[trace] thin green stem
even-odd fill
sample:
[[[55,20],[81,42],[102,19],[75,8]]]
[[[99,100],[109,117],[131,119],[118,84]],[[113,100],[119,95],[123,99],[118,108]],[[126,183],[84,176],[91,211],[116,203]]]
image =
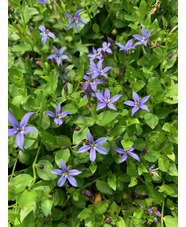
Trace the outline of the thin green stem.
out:
[[[36,164],[41,148],[42,144],[40,144],[39,149],[38,147],[37,153],[35,157],[34,161],[32,165],[33,173],[33,181],[29,188],[32,188],[35,182],[37,177],[36,174]]]
[[[139,179],[145,184],[145,182],[139,175]]]
[[[112,11],[113,5],[114,5],[114,1],[113,1],[109,11],[109,13],[106,18],[101,27],[101,31],[102,29],[106,23],[109,18]]]
[[[162,204],[161,217],[161,227],[165,226],[164,225],[163,222],[164,208],[164,200]]]
[[[13,168],[10,179],[11,180],[14,174],[16,166],[18,159],[16,158]]]

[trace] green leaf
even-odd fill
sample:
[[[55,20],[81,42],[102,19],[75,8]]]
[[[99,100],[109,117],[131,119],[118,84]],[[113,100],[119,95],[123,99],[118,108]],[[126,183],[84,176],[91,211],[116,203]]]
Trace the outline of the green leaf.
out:
[[[172,188],[165,184],[164,184],[160,186],[159,185],[159,190],[157,191],[162,192],[164,192],[168,195],[170,195],[174,193],[174,190]]]
[[[21,223],[27,215],[33,210],[35,213],[36,205],[36,200],[35,202],[37,194],[36,191],[31,191],[25,190],[21,195],[18,200],[18,202],[21,208],[20,219]]]
[[[109,185],[104,181],[102,180],[97,180],[96,185],[97,189],[101,192],[107,194],[112,195],[113,192]]]
[[[45,167],[41,169],[38,167],[36,168],[38,176],[42,179],[45,180],[52,180],[56,178],[56,175],[52,174],[51,171],[53,169],[54,169],[52,164],[47,160],[40,160],[37,164],[38,166],[42,165]]]
[[[111,111],[107,111],[100,113],[98,116],[98,121],[97,119],[96,124],[100,126],[104,126],[108,124],[116,118],[119,114],[119,113]]]
[[[91,209],[90,208],[86,208],[84,209],[79,213],[78,218],[81,219],[85,220],[86,219],[91,217],[92,216],[91,211]]]
[[[63,107],[63,111],[68,111],[72,113],[73,114],[77,113],[78,109],[78,108],[75,104],[69,103],[71,104],[68,104]]]
[[[116,190],[116,176],[113,174],[107,178],[107,182],[110,187],[114,190]]]
[[[55,137],[52,135],[46,132],[41,132],[41,140],[43,144],[47,147],[49,148],[47,149],[53,149],[57,147],[56,144],[57,146],[57,141]]]
[[[35,227],[35,222],[33,214],[33,211],[31,211],[24,219],[21,225],[21,227]]]
[[[161,91],[162,89],[162,87],[159,80],[155,77],[153,77],[148,80],[147,89],[147,94],[152,95],[154,95],[157,91]]]
[[[116,226],[119,227],[126,227],[125,223],[122,217],[118,217],[116,222]]]
[[[159,152],[155,151],[150,151],[152,152],[147,152],[144,156],[145,160],[149,161],[150,162],[155,162],[158,158],[160,156]]]
[[[91,171],[93,175],[96,171],[97,169],[97,164],[95,162],[91,163],[91,165],[89,167],[89,168]]]
[[[44,198],[41,203],[41,208],[43,212],[44,215],[47,216],[51,213],[51,210],[53,206],[53,202],[54,203],[52,199],[46,198]]]
[[[167,172],[169,168],[170,164],[168,159],[164,157],[160,157],[158,160],[158,166],[161,168],[159,169],[165,172]]]
[[[126,141],[122,140],[121,143],[124,149],[127,150],[132,146],[133,146],[133,142],[131,141]]]
[[[144,116],[144,118],[147,124],[153,129],[155,128],[159,121],[158,117],[155,115],[150,113],[146,113]]]
[[[178,227],[178,219],[175,217],[168,215],[167,214],[164,218],[164,220],[166,227]]]
[[[69,159],[70,157],[70,153],[69,149],[63,149],[65,150],[62,149],[60,150],[58,150],[55,154],[55,160],[56,164],[60,167],[60,163],[61,159],[66,163]]]
[[[128,187],[132,187],[138,184],[138,182],[135,177],[131,177],[130,180],[130,185],[129,183]]]
[[[88,132],[88,128],[86,128],[88,127],[84,128],[79,131],[74,131],[73,136],[73,144],[77,144],[78,143],[84,139],[84,137],[86,137]]]
[[[9,185],[12,188],[16,191],[18,192],[19,191],[23,190],[26,186],[30,186],[32,182],[33,178],[30,175],[26,174],[21,174],[15,177],[11,180],[10,179]]]
[[[69,147],[71,146],[71,141],[69,137],[64,135],[59,135],[61,136],[57,136],[55,137],[57,141],[57,145],[60,147],[66,146]]]
[[[135,82],[131,84],[132,89],[136,92],[140,91],[146,84],[143,80],[137,80],[139,81],[135,81]]]
[[[110,210],[112,214],[115,214],[115,212],[117,216],[120,212],[120,210],[117,204],[115,204],[117,203],[113,201],[110,207]]]
[[[99,203],[96,207],[95,212],[99,214],[102,214],[106,212],[107,210],[109,201],[107,200],[104,201]]]

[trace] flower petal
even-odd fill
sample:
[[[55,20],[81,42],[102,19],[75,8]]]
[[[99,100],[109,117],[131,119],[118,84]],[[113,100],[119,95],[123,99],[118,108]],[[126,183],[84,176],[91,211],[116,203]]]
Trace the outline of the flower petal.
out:
[[[130,152],[134,150],[135,149],[131,146],[128,150]]]
[[[56,108],[56,112],[55,110],[56,114],[60,114],[61,106],[61,101]]]
[[[98,106],[96,110],[102,109],[106,107],[106,103],[98,102]]]
[[[132,95],[135,102],[139,103],[139,97],[137,93],[136,92],[132,92]]]
[[[140,108],[135,106],[132,110],[132,115],[130,116],[133,116],[135,112],[139,110],[139,109]]]
[[[136,154],[132,152],[128,152],[128,156],[129,155],[133,158],[139,161],[140,161],[140,159],[137,154]]]
[[[123,95],[117,95],[113,96],[110,100],[111,103],[115,102]]]
[[[65,111],[61,113],[60,116],[62,118],[63,118],[69,114],[71,114],[71,112]]]
[[[67,171],[68,169],[64,161],[61,159],[60,164],[60,166],[63,171]]]
[[[147,103],[147,101],[150,97],[151,95],[143,97],[140,101],[140,104],[144,104],[146,101]]]
[[[58,125],[60,125],[64,122],[59,118],[54,118],[54,122]]]
[[[39,30],[43,32],[47,31],[46,30],[46,29],[42,24],[40,27],[39,25]]]
[[[59,55],[59,53],[58,49],[54,46],[53,45],[53,49],[56,55]]]
[[[59,51],[59,55],[62,55],[65,49],[65,47],[61,47]]]
[[[121,159],[119,163],[121,163],[125,161],[126,161],[127,157],[128,157],[127,154],[124,154]]]
[[[28,121],[31,116],[32,115],[36,112],[30,112],[26,114],[25,114],[22,119],[20,123],[20,127],[25,127],[27,125]]]
[[[104,95],[106,100],[110,100],[110,91],[107,89],[106,88]]]
[[[82,172],[78,170],[74,169],[68,171],[69,175],[73,176],[81,174]]]
[[[122,104],[125,104],[129,106],[135,106],[135,102],[133,101],[126,101]]]
[[[132,36],[138,40],[142,41],[143,39],[143,37],[137,34]]]
[[[96,158],[96,150],[93,148],[92,147],[89,155],[89,157],[91,162],[94,162]]]
[[[102,71],[105,73],[113,67],[105,67]]]
[[[75,28],[78,33],[80,33],[78,30],[78,23],[75,22]]]
[[[70,19],[74,19],[75,18],[70,15],[65,11],[66,16]]]
[[[49,55],[47,58],[47,59],[51,59],[56,58],[56,55],[52,54],[53,55]]]
[[[83,78],[86,80],[89,81],[92,79],[86,75],[85,74]]]
[[[54,169],[50,171],[52,172],[51,173],[55,175],[63,175],[63,171],[59,169]]]
[[[70,22],[67,27],[67,31],[72,28],[73,24],[74,26],[75,21],[74,20]]]
[[[104,147],[100,146],[96,146],[96,148],[95,149],[100,153],[105,155],[109,153],[108,152]]]
[[[22,133],[27,134],[31,132],[37,133],[37,131],[31,126],[28,126],[24,127],[24,132]]]
[[[14,129],[10,128],[12,129],[8,129],[8,136],[11,136],[17,133],[17,130],[13,128]]]
[[[17,146],[23,151],[24,151],[23,145],[24,143],[24,134],[22,133],[18,133],[16,139]]]
[[[148,32],[147,37],[148,39],[154,29],[152,29]]]
[[[80,19],[78,19],[78,23],[81,25],[85,25],[88,24],[84,22]]]
[[[110,103],[107,104],[107,105],[110,109],[117,110],[114,105],[110,102]]]
[[[98,100],[102,102],[105,102],[105,99],[101,93],[95,93]]]
[[[79,149],[76,153],[82,153],[87,151],[92,147],[89,145],[85,145]]]
[[[86,136],[90,144],[93,144],[94,142],[93,136],[92,135],[88,129],[88,131],[87,136]]]
[[[77,10],[75,14],[75,17],[78,18],[81,11],[83,11],[83,9],[79,9],[81,10]]]
[[[145,105],[140,105],[140,108],[145,110],[149,112],[150,112],[147,106]]]
[[[61,176],[58,181],[57,184],[58,187],[62,187],[66,181],[66,177],[65,176]]]
[[[8,120],[11,125],[15,128],[19,128],[19,126],[14,116],[8,111]]]
[[[126,48],[131,48],[132,47],[133,39],[129,39],[131,40],[128,40],[126,44]]]
[[[41,39],[43,45],[47,40],[48,35],[47,37],[47,35],[43,35],[43,36]]]
[[[96,92],[97,88],[96,84],[94,83],[90,83],[90,85],[93,91]]]
[[[143,37],[147,37],[147,34],[145,29],[142,25],[142,35]]]
[[[99,145],[106,142],[108,139],[106,137],[103,137],[98,139],[95,141],[96,146],[97,145]]]
[[[57,116],[52,112],[50,111],[45,111],[43,112],[52,117],[53,117]]]
[[[125,154],[125,153],[124,149],[120,148],[114,148],[115,151],[121,154]]]
[[[55,35],[51,32],[48,32],[48,36],[54,39],[56,39]]]
[[[116,43],[116,45],[120,47],[120,52],[122,50],[126,50],[126,47],[123,45],[119,43]]]
[[[72,186],[77,187],[77,183],[74,177],[73,177],[69,175],[68,176],[67,178],[68,180]]]

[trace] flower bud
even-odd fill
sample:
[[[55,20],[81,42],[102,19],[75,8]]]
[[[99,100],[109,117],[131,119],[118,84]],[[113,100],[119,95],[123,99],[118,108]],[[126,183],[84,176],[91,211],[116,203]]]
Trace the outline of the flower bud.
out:
[[[38,61],[34,62],[38,65],[40,65],[40,61]]]
[[[147,150],[146,148],[142,148],[141,151],[142,154],[146,154]]]
[[[67,94],[68,92],[68,87],[66,83],[64,85],[64,89]]]
[[[151,224],[151,222],[149,221],[147,221],[147,225],[150,226]]]
[[[28,188],[28,186],[25,186],[25,190],[29,189]]]
[[[89,198],[93,196],[91,192],[88,190],[84,190],[84,194],[88,197],[89,197]]]
[[[168,58],[171,59],[173,55],[173,53],[172,53],[168,55]]]
[[[107,224],[111,222],[111,219],[110,218],[106,218],[105,222],[107,223]]]
[[[45,168],[44,167],[44,165],[42,164],[38,167],[41,169]]]
[[[49,221],[49,217],[45,217],[44,220],[44,222],[48,222]]]
[[[125,88],[123,88],[123,92],[126,93],[127,93],[127,89]]]
[[[118,34],[117,33],[117,30],[115,29],[113,29],[111,33],[114,35]]]
[[[108,36],[107,35],[107,39],[110,44],[113,44],[115,42]]]
[[[73,130],[77,131],[80,131],[80,127],[77,127]]]
[[[48,198],[51,199],[52,199],[52,195],[48,195]]]

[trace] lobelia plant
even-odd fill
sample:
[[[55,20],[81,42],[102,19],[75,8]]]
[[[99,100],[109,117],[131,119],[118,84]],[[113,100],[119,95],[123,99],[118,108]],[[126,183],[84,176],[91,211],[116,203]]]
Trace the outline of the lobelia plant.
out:
[[[99,227],[114,226],[118,227],[125,226],[149,226],[176,227],[178,218],[177,195],[178,174],[177,167],[177,51],[177,1],[169,5],[170,1],[129,1],[125,4],[121,4],[114,1],[86,1],[36,0],[34,1],[10,1],[8,6],[9,28],[9,59],[8,63],[9,75],[9,86],[8,99],[9,109],[14,116],[9,113],[9,121],[12,126],[8,129],[9,135],[8,167],[10,173],[8,177],[9,185],[9,219],[8,226],[46,226],[50,227],[69,226],[84,226]],[[28,126],[28,121],[33,112],[32,126]],[[77,32],[68,32],[74,25]],[[36,132],[35,127],[39,133],[23,136],[30,132]],[[63,118],[72,113],[68,118],[63,125]],[[151,96],[151,105],[145,105]],[[66,12],[76,12],[73,17]],[[131,106],[132,114],[125,105]],[[142,35],[137,33],[142,26]],[[79,25],[84,29],[79,33]],[[16,120],[22,119],[19,125]],[[133,100],[129,100],[132,92]],[[54,112],[48,111],[56,107]],[[136,113],[140,109],[147,110]],[[52,117],[52,125],[48,116]],[[154,28],[149,31],[144,28]],[[65,48],[67,55],[63,55]],[[64,63],[63,59],[70,59]],[[55,30],[55,35],[51,32]]]

